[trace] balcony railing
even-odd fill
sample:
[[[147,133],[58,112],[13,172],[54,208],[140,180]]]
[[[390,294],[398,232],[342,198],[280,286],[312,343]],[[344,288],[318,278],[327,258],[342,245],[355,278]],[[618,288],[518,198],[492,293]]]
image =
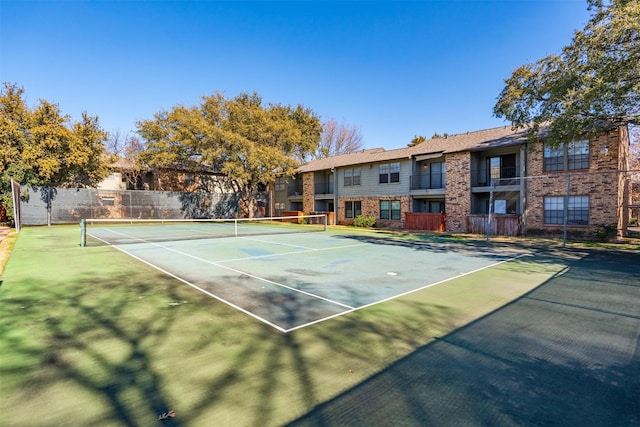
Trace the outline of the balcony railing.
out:
[[[319,195],[334,194],[334,187],[333,183],[316,183],[314,186],[314,191],[316,195]]]
[[[288,187],[288,191],[287,195],[290,196],[301,196],[303,193],[303,187],[301,183],[297,184],[291,185]]]
[[[516,167],[503,167],[498,171],[493,171],[488,170],[478,171],[472,171],[471,176],[471,186],[476,187],[491,186],[492,184],[495,186],[511,186],[520,184],[520,170]]]
[[[445,188],[445,178],[446,174],[442,173],[433,173],[424,175],[420,174],[411,176],[411,190],[436,189],[441,189]]]

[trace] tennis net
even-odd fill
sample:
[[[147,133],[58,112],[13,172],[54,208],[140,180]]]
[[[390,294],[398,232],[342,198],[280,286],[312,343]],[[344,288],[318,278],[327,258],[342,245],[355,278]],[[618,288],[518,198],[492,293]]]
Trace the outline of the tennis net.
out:
[[[84,219],[80,221],[81,241],[81,246],[86,246],[88,240],[96,245],[100,243],[114,245],[133,243],[154,243],[168,241],[222,238],[248,236],[326,231],[327,227],[326,215],[308,215],[277,217],[225,219],[174,219],[170,220],[152,219]]]

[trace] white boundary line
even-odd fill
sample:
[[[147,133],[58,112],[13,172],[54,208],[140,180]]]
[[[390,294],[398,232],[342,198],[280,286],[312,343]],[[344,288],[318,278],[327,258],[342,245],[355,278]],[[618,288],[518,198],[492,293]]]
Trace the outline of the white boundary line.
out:
[[[138,238],[114,231],[114,233],[121,234],[128,237],[199,260],[215,265],[221,268],[230,270],[298,292],[348,308],[348,310],[310,322],[287,329],[281,327],[253,313],[193,284],[186,280],[126,251],[118,246],[112,245],[104,240],[92,235],[92,237],[114,247],[118,250],[170,276],[205,294],[238,310],[268,325],[273,327],[283,333],[287,333],[363,309],[392,300],[472,274],[485,269],[489,268],[527,256],[531,254],[523,254],[504,260],[467,272],[393,296],[358,307],[353,307],[340,303],[275,282],[257,276],[224,266],[208,260],[190,255],[156,243],[146,241]],[[312,249],[310,251],[319,251],[346,247],[361,246],[366,244],[351,245],[341,246],[336,248]],[[273,256],[271,255],[252,257],[236,259],[239,260],[252,259]],[[290,254],[305,253],[304,251],[297,251],[284,254]],[[224,262],[232,261],[234,260],[221,261]]]
[[[512,258],[508,259],[464,273],[462,273],[456,276],[449,278],[427,285],[396,295],[371,303],[340,313],[336,314],[291,328],[284,331],[286,333],[309,326],[328,320],[347,314],[366,308],[411,294],[434,286],[439,285],[458,278],[489,268],[518,259],[525,256],[529,256],[529,254],[522,254]]]
[[[150,266],[163,273],[168,275],[193,288],[213,298],[258,320],[286,334],[287,330],[261,317],[214,294],[186,280],[155,265],[124,250],[117,246],[113,246],[118,250]]]
[[[312,293],[297,289],[287,285],[280,283],[246,272],[212,261],[183,252],[167,246],[152,242],[112,230],[107,230],[113,233],[121,235],[154,246],[206,263],[240,274],[280,287],[317,299],[325,301],[329,303],[350,309],[355,308],[350,306]],[[197,288],[197,286],[189,283],[185,280],[160,268],[149,262],[144,262],[176,278]],[[126,253],[139,260],[143,260],[141,258],[134,255],[116,245],[113,245],[124,253]],[[252,259],[249,257],[240,259],[238,260]],[[301,253],[300,251],[290,253]],[[203,290],[205,293],[209,294],[208,292]],[[97,239],[103,241],[102,239]],[[230,261],[222,261],[226,262]]]

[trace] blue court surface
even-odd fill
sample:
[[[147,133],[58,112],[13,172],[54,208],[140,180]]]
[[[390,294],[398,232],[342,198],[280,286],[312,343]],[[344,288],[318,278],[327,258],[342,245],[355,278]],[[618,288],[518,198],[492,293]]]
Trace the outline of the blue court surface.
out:
[[[522,256],[517,251],[489,247],[467,246],[461,243],[411,242],[378,237],[374,234],[342,231],[336,232],[329,231],[306,233],[204,238],[168,241],[154,241],[137,235],[131,230],[92,229],[87,234],[104,241],[108,235],[118,233],[118,240],[112,243],[115,248],[283,332],[291,331],[428,287],[444,283],[450,280]]]

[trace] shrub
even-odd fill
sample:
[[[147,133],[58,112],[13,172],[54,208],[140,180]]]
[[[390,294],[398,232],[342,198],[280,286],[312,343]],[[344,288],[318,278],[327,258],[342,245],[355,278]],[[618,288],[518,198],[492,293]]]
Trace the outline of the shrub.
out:
[[[599,224],[598,226],[599,228],[591,233],[591,236],[601,241],[606,241],[613,237],[617,236],[617,226],[614,224],[610,225],[604,224]]]
[[[376,223],[376,219],[375,216],[368,216],[358,215],[354,220],[353,225],[357,227],[361,227],[368,228],[374,227]]]

